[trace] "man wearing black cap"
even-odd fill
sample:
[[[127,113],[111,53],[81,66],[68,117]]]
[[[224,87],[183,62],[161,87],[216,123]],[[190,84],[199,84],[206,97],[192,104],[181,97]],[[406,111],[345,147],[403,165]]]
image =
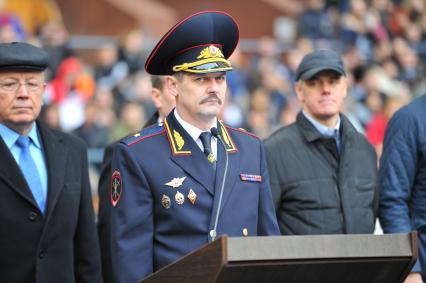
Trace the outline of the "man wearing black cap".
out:
[[[2,282],[101,282],[100,258],[94,218],[88,174],[87,155],[86,150],[82,142],[66,134],[49,129],[36,120],[40,112],[43,94],[45,89],[44,74],[48,59],[46,52],[39,48],[25,43],[2,43],[0,47],[0,153],[2,157],[0,163],[0,220],[2,227],[0,231],[0,274]]]
[[[226,90],[226,72],[232,69],[228,58],[237,46],[239,34],[238,28],[233,18],[223,12],[205,11],[188,17],[173,27],[160,41],[149,56],[145,66],[148,73],[156,75],[166,75],[166,86],[176,98],[176,107],[166,118],[163,126],[153,126],[123,140],[114,148],[111,177],[111,250],[113,271],[118,282],[134,282],[222,235],[237,236],[278,235],[279,231],[272,201],[262,143],[258,138],[244,131],[227,127],[217,117],[224,103]]]
[[[272,192],[281,233],[287,235],[322,234],[373,233],[377,211],[378,193],[376,188],[377,168],[375,151],[362,134],[358,133],[346,117],[340,111],[347,93],[347,82],[343,62],[337,54],[330,50],[317,50],[306,55],[297,69],[295,91],[304,108],[298,115],[296,122],[275,132],[265,141],[265,145]]]

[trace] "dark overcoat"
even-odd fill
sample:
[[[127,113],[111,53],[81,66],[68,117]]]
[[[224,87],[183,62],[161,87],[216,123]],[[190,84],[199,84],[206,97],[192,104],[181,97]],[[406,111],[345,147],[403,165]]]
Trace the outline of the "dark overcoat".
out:
[[[63,133],[49,129],[38,122],[38,128],[44,152],[48,175],[48,190],[46,210],[44,215],[40,212],[31,192],[19,167],[3,140],[0,137],[0,221],[1,225],[0,234],[0,282],[38,282],[42,283],[89,282],[101,282],[101,272],[99,246],[96,233],[88,172],[88,165],[86,149],[82,141]]]

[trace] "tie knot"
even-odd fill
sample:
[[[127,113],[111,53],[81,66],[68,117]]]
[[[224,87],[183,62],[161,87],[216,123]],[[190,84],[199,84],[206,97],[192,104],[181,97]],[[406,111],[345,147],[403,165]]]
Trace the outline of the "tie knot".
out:
[[[204,149],[210,149],[211,147],[211,137],[213,135],[209,132],[202,132],[199,137],[203,145]]]
[[[17,145],[21,148],[28,148],[30,144],[30,138],[27,136],[19,136],[19,137],[16,142]]]

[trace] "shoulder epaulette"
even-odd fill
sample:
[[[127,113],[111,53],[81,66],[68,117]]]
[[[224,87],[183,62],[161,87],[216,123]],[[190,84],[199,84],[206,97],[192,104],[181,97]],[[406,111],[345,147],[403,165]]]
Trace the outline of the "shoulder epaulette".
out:
[[[133,134],[122,139],[120,142],[130,147],[131,146],[145,139],[164,133],[164,126],[160,126],[156,124],[153,125],[148,127],[141,130],[140,131]]]

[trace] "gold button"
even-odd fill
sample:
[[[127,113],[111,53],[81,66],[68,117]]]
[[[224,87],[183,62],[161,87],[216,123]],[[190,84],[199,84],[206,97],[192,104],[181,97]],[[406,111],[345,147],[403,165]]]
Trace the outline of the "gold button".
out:
[[[244,228],[242,232],[243,232],[243,236],[248,236],[248,229],[246,228]]]

